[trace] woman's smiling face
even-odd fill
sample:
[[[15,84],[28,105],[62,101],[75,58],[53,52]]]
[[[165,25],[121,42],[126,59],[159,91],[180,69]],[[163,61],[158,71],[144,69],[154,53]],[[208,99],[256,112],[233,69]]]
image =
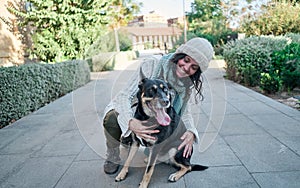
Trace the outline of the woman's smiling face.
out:
[[[196,73],[196,72],[199,68],[199,66],[196,61],[191,58],[192,57],[186,56],[185,57],[179,60],[178,61],[176,68],[176,75],[180,78],[182,78],[190,76]]]

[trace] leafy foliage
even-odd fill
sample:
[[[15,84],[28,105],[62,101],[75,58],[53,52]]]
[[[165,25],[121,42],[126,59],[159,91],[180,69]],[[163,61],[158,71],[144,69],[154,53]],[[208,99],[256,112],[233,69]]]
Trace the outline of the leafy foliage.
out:
[[[205,0],[195,0],[192,4],[192,11],[187,14],[189,22],[189,32],[194,34],[196,36],[205,38],[211,42],[215,49],[216,55],[222,54],[222,50],[221,46],[228,42],[228,35],[236,33],[227,27],[227,24],[222,10],[222,6],[221,0],[215,0],[211,1]]]
[[[221,0],[195,0],[192,4],[192,9],[191,13],[188,14],[189,20],[189,22],[193,21],[197,21],[201,20],[203,22],[215,19],[215,18],[219,18],[224,16],[223,15],[221,7]]]
[[[261,73],[260,84],[260,88],[264,91],[269,94],[274,93],[278,91],[279,91],[282,86],[282,82],[278,74],[278,71],[270,73]]]
[[[264,13],[256,18],[249,17],[248,19],[245,19],[241,26],[240,31],[246,33],[247,36],[254,35],[269,35],[271,34],[276,36],[281,35],[288,33],[300,33],[300,6],[299,2],[291,2],[283,0],[283,1],[274,2],[273,6],[269,6],[265,7]]]
[[[300,87],[300,43],[295,43],[293,42],[281,50],[275,51],[272,54],[273,66],[271,71],[269,72],[278,72],[279,76],[281,79],[285,88],[285,89],[290,90],[294,89],[296,87]]]
[[[238,82],[246,85],[253,86],[258,85],[261,71],[266,69],[268,70],[271,66],[272,61],[271,56],[274,50],[279,50],[283,48],[287,45],[287,39],[282,37],[278,38],[264,36],[258,37],[254,36],[240,40],[232,41],[228,43],[224,46],[224,51],[223,55],[225,60],[227,64],[226,70],[228,78]]]
[[[259,37],[255,36],[240,40],[230,42],[224,46],[224,58],[227,64],[226,73],[228,78],[237,82],[250,86],[260,86],[265,91],[269,93],[274,93],[281,89],[290,90],[300,85],[300,42],[299,44],[300,35],[292,34],[286,34],[288,35],[275,37],[273,36],[261,36]]]
[[[195,0],[192,4],[192,10],[187,15],[189,23],[189,28],[196,33],[209,33],[213,34],[214,32],[219,31],[225,27],[225,17],[223,16],[220,4],[220,0],[207,1],[209,0]]]
[[[114,6],[119,5],[121,12],[124,16],[122,20],[125,24],[127,20],[128,15],[131,15],[135,4],[128,0],[123,1],[117,0],[27,0],[26,9],[20,11],[10,7],[9,10],[23,18],[20,25],[25,26],[30,25],[33,30],[32,38],[33,40],[33,46],[31,50],[31,56],[46,62],[58,62],[69,59],[80,59],[85,58],[86,51],[90,45],[100,37],[107,35],[109,25],[115,23],[114,17],[116,13]],[[130,4],[132,6],[126,6]]]
[[[141,7],[141,3],[137,3],[131,0],[111,0],[110,4],[107,10],[106,16],[106,20],[107,22],[109,27],[114,28],[118,28],[127,24],[129,20],[132,20],[133,18],[133,14],[136,14],[139,10],[140,5]]]
[[[85,55],[87,58],[97,55],[100,53],[111,52],[115,52],[116,50],[116,46],[114,42],[111,42],[115,40],[115,37],[113,32],[109,32],[104,36],[98,37],[97,40],[94,41],[92,45],[87,48]],[[122,30],[119,30],[118,35],[119,35],[120,51],[123,51],[132,50],[132,43],[129,37],[129,34]]]
[[[255,17],[261,13],[261,10],[269,4],[271,0],[247,0],[243,1],[239,0],[222,0],[221,4],[224,15],[226,18],[227,23],[230,28],[234,28],[236,29],[240,26],[240,22],[245,19]]]
[[[0,97],[1,95],[0,104],[0,128],[1,128],[39,108],[65,94],[85,84],[90,80],[90,73],[88,65],[86,61],[81,61],[76,60],[67,62],[52,64],[27,64],[16,67],[0,67]]]
[[[97,1],[85,0],[28,0],[27,8],[19,15],[22,15],[24,20],[21,24],[24,26],[28,24],[34,29],[33,32],[32,37],[34,45],[32,49],[32,56],[36,57],[41,60],[47,62],[57,62],[68,59],[81,59],[87,46],[89,46],[95,38],[100,32],[99,26],[102,24],[107,1],[95,0]]]

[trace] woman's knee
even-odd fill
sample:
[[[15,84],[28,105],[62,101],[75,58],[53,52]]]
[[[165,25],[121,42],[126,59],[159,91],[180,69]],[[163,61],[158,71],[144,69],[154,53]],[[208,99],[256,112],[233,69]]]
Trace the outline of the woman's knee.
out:
[[[117,122],[118,112],[114,111],[116,110],[112,110],[108,112],[107,112],[103,120],[103,124],[104,128],[115,127],[119,127],[118,120]]]
[[[121,134],[121,130],[117,120],[117,118],[119,114],[114,110],[110,110],[105,116],[103,121],[103,125],[105,129],[105,132],[109,134],[111,136],[116,139],[119,139],[122,133]]]

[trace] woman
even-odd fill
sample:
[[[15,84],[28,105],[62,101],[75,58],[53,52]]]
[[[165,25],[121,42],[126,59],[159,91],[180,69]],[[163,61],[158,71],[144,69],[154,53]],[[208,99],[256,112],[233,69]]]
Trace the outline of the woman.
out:
[[[136,96],[138,89],[138,84],[140,81],[140,70],[141,70],[146,77],[151,78],[160,78],[165,80],[172,85],[175,94],[172,104],[177,113],[179,114],[187,129],[187,130],[181,138],[182,144],[177,148],[179,150],[184,147],[184,157],[187,157],[191,155],[193,143],[198,142],[199,138],[198,133],[196,129],[189,109],[190,107],[189,101],[193,88],[197,92],[195,97],[202,97],[201,91],[202,83],[200,79],[201,73],[208,69],[208,65],[212,58],[214,53],[212,45],[205,39],[201,38],[193,38],[178,48],[175,53],[166,55],[158,59],[154,57],[145,59],[141,64],[140,68],[133,76],[126,87],[111,102],[106,108],[103,123],[106,140],[107,150],[107,158],[104,164],[104,171],[108,174],[112,174],[118,171],[120,158],[119,157],[119,149],[121,136],[127,137],[132,131],[141,138],[148,139],[156,139],[150,135],[157,132],[157,130],[152,130],[155,125],[151,126],[144,126],[142,122],[133,117],[135,111],[130,107],[137,101]]]

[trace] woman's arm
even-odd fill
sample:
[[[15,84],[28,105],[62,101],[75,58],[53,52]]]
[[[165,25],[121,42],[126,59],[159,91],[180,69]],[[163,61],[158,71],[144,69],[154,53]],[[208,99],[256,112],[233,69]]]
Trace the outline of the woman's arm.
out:
[[[158,59],[154,57],[149,57],[145,59],[144,59],[139,67],[132,76],[127,83],[127,84],[123,90],[115,97],[114,102],[114,107],[115,109],[119,114],[118,118],[118,122],[122,131],[123,135],[126,134],[125,136],[130,133],[129,129],[129,125],[130,121],[134,118],[134,112],[132,108],[132,106],[137,100],[136,96],[138,91],[138,86],[141,79],[140,71],[142,71],[145,76],[149,78],[151,78],[153,74],[154,70],[158,68]]]
[[[182,136],[181,138],[182,142],[178,148],[178,150],[182,149],[184,146],[184,150],[183,157],[187,157],[191,155],[192,153],[193,144],[196,143],[198,143],[199,139],[199,135],[197,130],[194,124],[193,118],[191,112],[191,104],[190,99],[183,114],[181,118],[181,119],[184,123],[185,127],[186,125],[187,130]]]
[[[181,118],[184,123],[184,124],[188,131],[192,132],[194,135],[195,139],[195,143],[198,143],[199,141],[199,136],[198,131],[195,126],[193,116],[192,118],[191,109],[191,99],[190,99],[187,104],[186,108]]]

